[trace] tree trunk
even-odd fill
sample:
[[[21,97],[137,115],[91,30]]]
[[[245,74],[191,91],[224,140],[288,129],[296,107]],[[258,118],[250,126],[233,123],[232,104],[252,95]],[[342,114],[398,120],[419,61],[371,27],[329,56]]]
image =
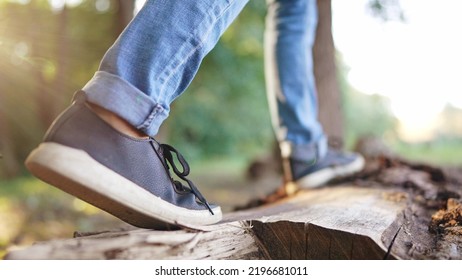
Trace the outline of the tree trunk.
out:
[[[115,18],[115,24],[114,22],[115,30],[115,37],[118,37],[120,34],[132,19],[134,15],[135,1],[136,0],[118,0],[117,2],[118,6],[117,15]]]
[[[1,83],[0,85],[0,178],[12,178],[16,176],[19,172],[19,163],[15,156],[14,149],[14,144],[10,135],[10,130],[8,124],[8,120],[6,116],[6,107],[3,93],[6,91],[1,89]]]
[[[343,144],[343,117],[341,103],[341,96],[337,78],[335,54],[335,50],[332,33],[332,19],[331,0],[317,0],[318,8],[319,18],[315,43],[314,48],[314,73],[318,91],[319,109],[319,119],[327,136],[329,137],[330,143],[340,148]]]
[[[57,76],[55,82],[54,93],[52,98],[56,100],[53,103],[54,106],[53,111],[54,116],[58,115],[68,104],[67,95],[68,91],[68,87],[70,83],[69,76],[70,78],[70,64],[69,66],[70,61],[68,33],[68,18],[69,10],[66,4],[64,6],[57,18],[58,24],[58,35],[56,39],[57,51],[56,50],[57,72]]]
[[[47,129],[53,121],[54,117],[55,100],[50,92],[48,83],[44,79],[42,69],[43,66],[38,63],[30,66],[32,80],[31,80],[35,90],[34,91],[37,108],[37,113],[40,124],[43,131]],[[30,57],[43,57],[44,53],[43,46],[43,37],[42,33],[44,28],[36,24],[29,29],[29,34],[31,49]],[[40,12],[39,3],[32,2],[28,9],[30,17],[33,21],[31,22],[42,22],[41,17],[44,16]]]

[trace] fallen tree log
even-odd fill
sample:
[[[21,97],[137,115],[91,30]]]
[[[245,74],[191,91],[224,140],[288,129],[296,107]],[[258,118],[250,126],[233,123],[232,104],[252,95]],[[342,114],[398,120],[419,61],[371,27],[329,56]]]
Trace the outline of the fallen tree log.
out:
[[[173,231],[159,231],[132,228],[126,230],[105,232],[93,234],[77,234],[75,238],[66,240],[55,240],[36,244],[26,249],[10,252],[6,259],[372,259],[395,258],[394,254],[389,254],[388,249],[398,229],[394,224],[404,207],[404,203],[388,200],[387,196],[393,194],[371,189],[344,186],[303,192],[268,206],[228,214],[222,223],[211,226]]]
[[[95,233],[78,233],[71,239],[42,242],[21,250],[10,251],[5,259],[462,259],[462,213],[460,171],[453,172],[454,176],[440,169],[425,165],[409,163],[401,160],[378,157],[369,161],[365,170],[356,176],[344,179],[324,188],[297,192],[289,197],[285,187],[266,197],[252,202],[245,209],[226,214],[222,223],[204,227],[193,227],[172,231],[158,231],[134,228]]]

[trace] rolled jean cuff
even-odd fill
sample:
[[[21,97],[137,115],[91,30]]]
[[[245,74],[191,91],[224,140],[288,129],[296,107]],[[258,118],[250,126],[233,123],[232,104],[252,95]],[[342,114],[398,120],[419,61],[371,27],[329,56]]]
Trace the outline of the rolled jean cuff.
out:
[[[155,136],[158,132],[159,128],[162,123],[168,116],[169,110],[163,106],[156,103],[140,90],[118,76],[104,71],[98,71],[90,81],[83,87],[83,91],[87,94],[88,101],[104,108],[116,114],[138,129],[150,136]]]
[[[282,142],[281,147],[282,157],[288,157],[295,160],[302,161],[306,161],[310,162],[316,159],[318,160],[325,157],[327,153],[328,148],[327,139],[323,134],[318,140],[311,143],[305,144],[295,144],[288,142]]]

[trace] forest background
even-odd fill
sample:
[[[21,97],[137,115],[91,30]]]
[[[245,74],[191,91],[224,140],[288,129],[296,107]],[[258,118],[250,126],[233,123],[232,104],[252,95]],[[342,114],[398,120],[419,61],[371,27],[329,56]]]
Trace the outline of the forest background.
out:
[[[74,230],[91,231],[121,225],[118,220],[81,201],[61,192],[30,176],[23,166],[24,159],[41,140],[50,123],[69,103],[73,93],[84,85],[97,69],[102,55],[118,36],[130,17],[132,5],[126,0],[88,0],[63,2],[51,0],[0,0],[0,155],[0,257],[9,249],[52,238],[69,237]],[[204,61],[197,76],[185,94],[173,104],[171,116],[162,128],[162,140],[178,147],[192,164],[196,179],[204,185],[205,194],[229,209],[265,192],[278,184],[278,177],[272,177],[271,181],[258,184],[249,181],[246,176],[248,165],[257,158],[264,158],[271,153],[275,141],[271,125],[266,97],[263,67],[263,39],[266,8],[265,1],[250,1],[245,10],[226,32],[216,47]],[[392,112],[388,98],[377,94],[363,94],[347,83],[348,67],[343,61],[341,53],[336,52],[337,73],[343,121],[343,144],[348,149],[354,149],[358,139],[372,136],[382,141],[393,151],[406,158],[442,165],[462,166],[462,110],[449,105],[441,112],[439,130],[430,140],[408,143],[399,137],[399,121]],[[385,1],[370,1],[368,9],[382,20],[388,20]]]

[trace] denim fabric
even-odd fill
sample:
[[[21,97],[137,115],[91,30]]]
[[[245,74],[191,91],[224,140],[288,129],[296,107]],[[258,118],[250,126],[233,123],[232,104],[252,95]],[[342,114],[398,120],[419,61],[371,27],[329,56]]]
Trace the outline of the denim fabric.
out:
[[[216,44],[222,34],[245,6],[248,0],[148,0],[140,11],[105,55],[101,63],[99,70],[83,89],[88,94],[88,100],[117,114],[139,129],[151,136],[155,135],[163,121],[168,117],[171,102],[186,89],[194,77],[203,58]],[[313,74],[311,48],[313,44],[317,19],[316,0],[269,0],[269,5],[266,52],[268,89],[270,104],[274,103],[272,113],[280,117],[273,117],[279,141],[289,141],[296,146],[311,147],[307,154],[323,154],[325,149],[325,140],[320,126],[316,119],[317,105]]]
[[[323,157],[327,152],[327,142],[320,124],[317,119],[317,98],[313,68],[313,59],[312,50],[316,34],[317,20],[317,11],[316,0],[267,0],[268,8],[265,37],[265,70],[268,96],[273,124],[278,140],[292,143],[292,150],[298,158],[304,158],[310,161],[314,156]]]

